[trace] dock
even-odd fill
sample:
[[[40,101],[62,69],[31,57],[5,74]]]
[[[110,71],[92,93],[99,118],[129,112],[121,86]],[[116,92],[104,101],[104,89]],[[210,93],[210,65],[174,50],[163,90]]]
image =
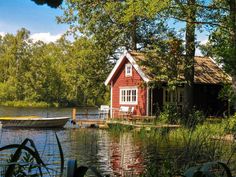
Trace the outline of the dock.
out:
[[[134,127],[132,128],[138,129],[142,128],[147,129],[153,129],[168,128],[180,128],[180,125],[166,124],[162,124],[156,125],[151,123],[147,124],[139,122],[141,123],[138,124],[133,122],[127,121],[119,121],[111,120],[107,120],[106,123],[108,126],[109,127],[113,126],[114,125],[120,125]]]
[[[96,127],[101,128],[105,127],[106,123],[106,120],[102,119],[104,120],[98,119],[79,119],[76,121],[77,122],[75,123],[81,127]]]
[[[105,128],[106,126],[106,120],[108,117],[108,113],[87,113],[89,112],[81,113],[76,113],[76,109],[73,109],[72,114],[72,123],[79,126],[80,127],[86,128],[88,127],[92,127]]]
[[[152,129],[171,128],[179,128],[180,126],[181,125],[163,124],[156,124],[154,123],[155,117],[151,116],[143,116],[121,117],[115,119],[113,118],[109,118],[109,113],[90,113],[86,112],[77,114],[75,109],[73,109],[72,114],[72,124],[77,125],[82,128],[96,127],[97,128],[107,128],[118,125],[131,127],[135,129],[142,129],[140,128],[148,129]]]

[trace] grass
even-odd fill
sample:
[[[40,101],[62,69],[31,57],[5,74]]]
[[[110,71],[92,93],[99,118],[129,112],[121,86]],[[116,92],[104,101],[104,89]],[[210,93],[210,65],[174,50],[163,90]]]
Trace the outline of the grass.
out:
[[[152,164],[147,164],[147,169],[143,175],[146,176],[175,176],[178,174],[183,174],[187,169],[191,167],[201,165],[210,162],[223,162],[227,165],[232,168],[235,164],[234,160],[236,159],[236,143],[222,139],[223,140],[217,140],[213,137],[223,137],[228,134],[236,134],[236,116],[233,116],[227,119],[211,118],[206,119],[204,122],[200,122],[193,127],[189,128],[185,126],[176,129],[164,128],[157,129],[151,128],[147,131],[145,128],[141,128],[138,132],[133,130],[133,137],[137,139],[137,143],[139,141],[148,142],[144,144],[146,144],[152,148],[152,150],[154,146],[157,150],[163,148],[167,150],[165,157],[165,159],[159,159],[156,163]],[[110,128],[110,131],[115,132],[116,134],[128,132],[131,130],[128,126],[117,125]],[[158,122],[158,121],[154,124],[161,124],[162,121]]]

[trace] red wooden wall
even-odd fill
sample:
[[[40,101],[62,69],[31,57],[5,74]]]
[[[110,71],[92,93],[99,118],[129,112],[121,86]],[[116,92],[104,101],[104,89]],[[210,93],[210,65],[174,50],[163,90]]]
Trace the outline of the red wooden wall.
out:
[[[136,70],[132,66],[132,77],[125,77],[125,64],[129,63],[130,62],[126,59],[124,59],[120,66],[117,70],[112,79],[111,80],[111,84],[113,81],[112,96],[112,108],[120,108],[120,106],[125,106],[134,107],[134,115],[146,115],[146,113],[147,89],[143,87],[141,87],[141,85],[143,82],[142,78],[141,77]],[[120,87],[125,87],[127,86],[137,86],[138,88],[138,101],[137,105],[127,105],[123,104],[121,105],[119,104],[120,94]]]

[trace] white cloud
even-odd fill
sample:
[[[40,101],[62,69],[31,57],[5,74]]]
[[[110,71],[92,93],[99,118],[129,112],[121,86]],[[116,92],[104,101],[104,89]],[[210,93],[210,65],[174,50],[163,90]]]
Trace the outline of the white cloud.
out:
[[[200,43],[201,45],[205,45],[208,41],[208,39],[203,39],[205,40],[201,40]]]
[[[1,37],[2,36],[5,36],[7,34],[4,32],[0,32]]]
[[[59,39],[62,35],[63,34],[58,34],[54,35],[48,32],[46,33],[35,33],[30,35],[30,37],[33,41],[34,42],[38,41],[42,41],[46,43],[53,42],[54,42]]]

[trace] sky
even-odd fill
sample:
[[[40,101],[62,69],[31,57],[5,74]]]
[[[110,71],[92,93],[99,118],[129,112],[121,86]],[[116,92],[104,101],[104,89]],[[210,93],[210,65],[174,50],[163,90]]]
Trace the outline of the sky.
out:
[[[51,8],[46,5],[36,5],[33,1],[29,0],[0,0],[0,34],[3,35],[9,33],[16,34],[17,30],[18,30],[24,27],[31,32],[31,37],[34,41],[39,40],[46,42],[53,42],[60,38],[61,35],[67,31],[68,26],[64,24],[57,24],[56,20],[56,16],[59,16],[63,14],[63,11],[60,9]]]
[[[46,42],[53,42],[60,38],[61,35],[66,32],[69,26],[65,24],[57,24],[56,20],[56,16],[59,16],[63,14],[63,11],[60,9],[51,8],[46,5],[36,5],[33,1],[29,0],[0,0],[0,35],[5,35],[3,34],[9,33],[16,34],[17,30],[18,30],[24,27],[31,32],[31,37],[33,41],[40,40]],[[205,32],[201,33],[197,32],[197,40],[201,43],[206,43],[207,39],[207,33]],[[196,55],[202,55],[198,49],[196,51]]]

